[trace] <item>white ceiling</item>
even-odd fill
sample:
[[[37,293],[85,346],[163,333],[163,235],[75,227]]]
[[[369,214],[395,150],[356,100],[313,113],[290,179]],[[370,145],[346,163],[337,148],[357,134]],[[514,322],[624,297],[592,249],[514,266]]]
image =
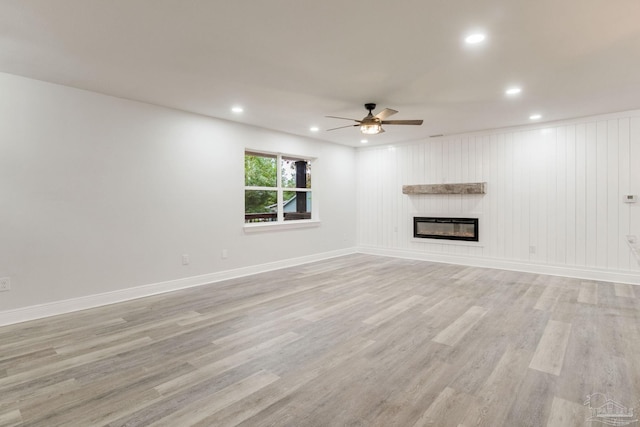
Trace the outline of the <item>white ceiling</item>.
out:
[[[370,144],[387,144],[445,134],[530,123],[528,116],[536,111],[547,121],[640,108],[640,0],[471,0],[445,1],[424,0],[370,1],[237,0],[1,0],[0,5],[0,71],[296,134],[359,147],[362,136],[356,127],[326,132],[330,128],[351,123],[323,116],[365,117],[364,102],[371,102],[400,111],[392,119],[425,119],[422,126],[386,126],[386,133],[369,137]],[[477,29],[487,33],[487,41],[472,47],[464,44],[464,36]],[[515,84],[522,86],[523,94],[512,99],[504,95],[505,88]],[[246,109],[240,116],[229,111],[237,103]],[[316,134],[309,131],[312,124],[322,129]]]

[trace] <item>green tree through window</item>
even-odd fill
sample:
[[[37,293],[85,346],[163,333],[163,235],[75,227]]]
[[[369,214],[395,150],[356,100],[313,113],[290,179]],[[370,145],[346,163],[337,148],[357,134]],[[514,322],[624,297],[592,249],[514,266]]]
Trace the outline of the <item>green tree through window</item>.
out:
[[[275,191],[277,184],[277,157],[251,153],[245,153],[244,168],[245,166],[245,186],[250,187],[273,187]],[[245,213],[264,213],[269,212],[268,206],[277,204],[277,192],[266,190],[245,190]]]
[[[311,219],[311,160],[295,157],[246,151],[244,163],[245,171],[245,222],[268,222]]]

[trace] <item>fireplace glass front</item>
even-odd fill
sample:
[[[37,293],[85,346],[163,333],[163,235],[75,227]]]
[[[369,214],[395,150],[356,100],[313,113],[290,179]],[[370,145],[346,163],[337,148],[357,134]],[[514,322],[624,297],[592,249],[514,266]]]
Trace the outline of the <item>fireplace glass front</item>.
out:
[[[479,235],[478,231],[479,225],[478,218],[463,218],[441,217],[414,217],[414,237],[419,238],[444,239],[450,240],[479,241]]]

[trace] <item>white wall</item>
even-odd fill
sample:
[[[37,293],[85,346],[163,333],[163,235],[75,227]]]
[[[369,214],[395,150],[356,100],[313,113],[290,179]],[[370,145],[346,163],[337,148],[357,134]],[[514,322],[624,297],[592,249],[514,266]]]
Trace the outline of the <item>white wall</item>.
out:
[[[48,303],[200,275],[349,248],[355,246],[355,149],[260,129],[0,73],[0,277],[11,276],[13,289],[0,294],[0,311]],[[243,233],[243,154],[245,147],[319,158],[313,169],[314,203],[319,200],[321,225],[314,228],[250,234]],[[189,253],[192,264],[182,267],[181,254]],[[221,259],[222,248],[229,250],[229,259]]]
[[[624,272],[640,279],[640,270],[623,237],[627,234],[640,235],[640,206],[621,203],[623,194],[640,194],[640,111],[571,121],[547,127],[529,127],[425,140],[393,147],[351,148],[265,130],[5,74],[0,75],[0,276],[11,276],[13,290],[0,293],[0,313],[59,301],[141,287],[147,285],[348,249],[357,245],[366,250],[464,262],[473,259],[490,266],[503,261],[536,266],[555,266],[612,273]],[[252,234],[243,232],[243,150],[248,148],[318,157],[314,169],[314,203],[320,202],[321,227]],[[480,212],[482,241],[479,247],[412,240],[411,217],[417,213],[450,214]],[[401,193],[402,184],[487,181],[489,190],[485,196],[408,196]],[[190,253],[191,265],[181,266],[181,254]],[[221,259],[221,249],[229,249],[229,259]]]
[[[546,126],[528,127],[431,139],[390,147],[375,147],[358,150],[358,241],[363,248],[381,253],[426,254],[445,255],[454,260],[484,259],[487,265],[501,265],[492,261],[508,261],[520,264],[566,267],[573,270],[599,270],[607,272],[631,272],[631,282],[640,279],[638,263],[631,255],[625,236],[631,233],[640,236],[640,203],[631,205],[621,202],[624,194],[640,194],[640,111],[588,118]],[[443,244],[433,240],[412,239],[412,215],[417,214],[465,214],[480,213],[481,245]],[[487,181],[487,195],[403,195],[401,189],[403,184],[426,184]],[[535,253],[530,253],[530,246],[535,246]]]

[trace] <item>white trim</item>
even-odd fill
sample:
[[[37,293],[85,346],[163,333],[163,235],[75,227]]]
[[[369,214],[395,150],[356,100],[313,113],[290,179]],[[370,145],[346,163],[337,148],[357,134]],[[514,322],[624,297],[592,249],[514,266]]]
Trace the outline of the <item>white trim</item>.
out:
[[[321,225],[321,221],[317,220],[292,220],[288,221],[276,222],[277,221],[258,223],[250,223],[244,224],[243,228],[245,233],[251,233],[272,231],[281,230],[305,228],[316,227]]]
[[[534,264],[478,257],[447,255],[392,249],[384,249],[372,247],[360,247],[343,249],[290,259],[241,268],[140,286],[121,290],[10,310],[0,312],[0,326],[8,325],[97,307],[192,287],[201,286],[235,278],[281,269],[356,253],[471,266],[567,277],[592,280],[640,285],[640,273],[615,272],[604,270]]]
[[[231,279],[309,263],[355,253],[355,248],[343,249],[263,264],[196,276],[139,286],[132,288],[48,303],[10,310],[0,312],[0,326],[8,325],[46,317],[58,315],[97,307],[193,287],[200,286]]]
[[[395,249],[388,249],[372,247],[358,247],[356,252],[366,254],[444,263],[505,270],[574,278],[590,280],[640,285],[640,273],[593,269],[587,268],[534,264],[516,261],[510,261],[481,257],[448,255]]]
[[[271,191],[276,192],[278,187],[271,187],[251,186],[245,186],[245,190],[258,191]]]
[[[263,230],[261,227],[271,227],[273,230],[274,224],[281,225],[276,229],[298,228],[302,227],[282,226],[285,222],[284,209],[287,201],[284,198],[284,192],[300,192],[302,191],[313,194],[314,189],[310,188],[299,189],[297,188],[283,187],[281,168],[284,160],[290,161],[297,160],[302,160],[308,163],[315,169],[314,165],[317,159],[312,157],[290,155],[279,152],[274,154],[276,162],[276,187],[249,186],[245,185],[244,190],[246,195],[246,191],[276,191],[276,207],[277,221],[271,223],[267,225],[261,224],[254,230],[248,232]],[[248,153],[253,156],[259,156],[264,153],[267,158],[272,158],[272,154],[254,150],[249,150],[245,148],[245,160]],[[312,218],[317,218],[318,214],[317,201],[312,204]],[[246,231],[257,225],[253,224],[244,230]],[[306,221],[310,223],[315,221]]]

